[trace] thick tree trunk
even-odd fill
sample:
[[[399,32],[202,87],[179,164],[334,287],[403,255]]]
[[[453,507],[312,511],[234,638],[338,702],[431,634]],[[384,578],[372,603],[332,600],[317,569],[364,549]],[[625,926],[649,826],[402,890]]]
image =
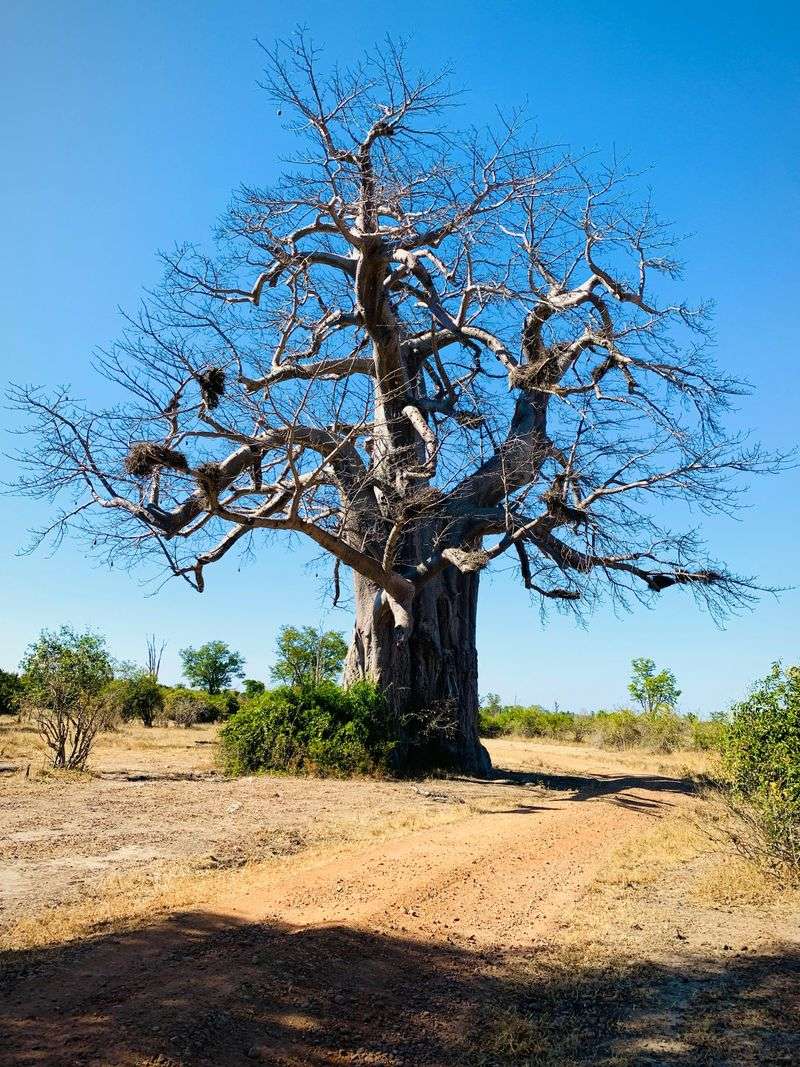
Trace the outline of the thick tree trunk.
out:
[[[479,703],[476,638],[478,574],[462,574],[453,567],[448,567],[441,576],[426,585],[412,603],[410,631],[397,631],[391,611],[383,610],[374,615],[378,589],[374,584],[354,573],[356,625],[344,675],[347,682],[365,678],[375,681],[386,696],[397,723],[396,769],[410,773],[435,768],[447,768],[486,778],[491,772],[491,760],[478,738],[477,721]]]

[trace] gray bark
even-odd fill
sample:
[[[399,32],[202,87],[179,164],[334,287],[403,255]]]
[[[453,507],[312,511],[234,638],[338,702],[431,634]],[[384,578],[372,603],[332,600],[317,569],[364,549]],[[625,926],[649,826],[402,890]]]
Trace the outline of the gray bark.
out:
[[[406,631],[396,627],[391,611],[374,607],[381,590],[372,582],[354,573],[356,622],[345,671],[345,682],[369,678],[381,688],[397,721],[396,769],[409,772],[446,767],[485,778],[491,771],[491,761],[477,734],[477,717],[479,700],[476,637],[476,622],[479,574],[463,574],[451,566],[425,586],[413,601],[410,626]]]

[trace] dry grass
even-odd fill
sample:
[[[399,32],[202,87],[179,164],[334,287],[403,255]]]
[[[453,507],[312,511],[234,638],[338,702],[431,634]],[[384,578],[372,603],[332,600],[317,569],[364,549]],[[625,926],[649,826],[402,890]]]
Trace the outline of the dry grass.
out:
[[[29,764],[38,767],[46,762],[45,748],[41,742],[35,729],[32,725],[7,716],[0,716],[0,762],[25,766]]]
[[[99,734],[92,749],[88,767],[90,772],[104,771],[143,770],[153,773],[183,772],[202,773],[214,770],[218,725],[212,724],[195,726],[188,729],[165,726],[144,727],[140,722],[130,722],[115,730]],[[0,762],[17,765],[24,773],[29,765],[32,776],[48,767],[47,752],[32,724],[16,718],[0,717]]]
[[[182,866],[154,866],[145,872],[130,872],[120,875],[113,875],[96,884],[92,893],[78,902],[47,909],[22,918],[10,924],[0,935],[0,953],[39,948],[88,938],[120,929],[146,918],[149,922],[168,912],[211,900],[230,883],[232,871],[201,872],[197,867],[187,864]]]
[[[626,844],[612,854],[609,867],[595,888],[610,887],[627,890],[635,890],[659,885],[674,874],[678,868],[694,865],[690,879],[692,900],[704,905],[742,905],[765,906],[800,901],[800,895],[792,885],[784,883],[751,860],[732,851],[725,839],[716,832],[718,813],[715,807],[706,802],[682,813],[662,820],[653,832]]]
[[[722,1062],[759,1067],[765,1062],[798,1062],[784,1049],[797,1047],[786,1012],[797,992],[795,965],[800,894],[779,885],[749,862],[712,849],[694,804],[660,820],[651,832],[628,841],[612,853],[607,866],[588,889],[580,907],[562,919],[556,938],[539,944],[523,959],[499,960],[494,969],[505,995],[490,1002],[476,1030],[479,1063],[491,1067],[573,1067],[587,1063],[618,1067],[677,1062],[718,1067]]]
[[[796,945],[800,902],[708,837],[704,822],[708,802],[670,787],[650,798],[628,782],[624,798],[608,793],[587,801],[609,813],[626,811],[631,836],[612,852],[597,879],[533,938],[469,958],[470,987],[479,990],[470,1050],[481,1064],[558,1067],[589,1062],[614,1067],[670,1062],[699,1064],[785,1062],[793,1039],[785,1021],[793,981],[781,943]],[[261,895],[278,875],[297,885],[313,884],[315,865],[341,856],[343,878],[353,867],[348,851],[489,811],[535,810],[537,804],[573,811],[571,786],[547,795],[533,780],[522,790],[509,783],[479,784],[456,779],[410,783],[266,779],[177,781],[176,774],[210,768],[213,745],[194,745],[214,738],[215,727],[147,730],[134,726],[104,737],[96,755],[95,770],[144,768],[166,779],[139,783],[56,776],[0,783],[28,815],[8,819],[7,856],[10,865],[27,860],[54,864],[115,854],[122,833],[126,845],[163,846],[162,858],[86,881],[76,899],[22,913],[5,929],[4,949],[36,949],[121,931],[178,911],[213,905],[216,914],[249,895],[263,907]],[[557,775],[618,778],[653,775],[677,777],[705,769],[699,753],[596,752],[584,746],[500,740],[492,742],[492,756],[500,766]],[[77,837],[73,827],[86,815],[106,822]],[[5,743],[23,747],[29,739],[17,728],[4,732]],[[620,800],[641,805],[634,823]],[[32,842],[40,829],[50,833],[37,853]],[[459,885],[470,881],[458,864],[453,871]],[[489,897],[483,903],[488,914],[500,905]],[[211,824],[217,836],[197,842]],[[549,811],[536,822],[543,827],[555,816]],[[480,982],[473,987],[473,966],[480,969]],[[156,825],[171,816],[170,827]]]
[[[766,874],[764,870],[744,857],[723,855],[715,858],[707,870],[698,880],[694,888],[695,899],[704,904],[760,907],[779,904],[787,904],[798,897],[797,891],[783,886],[774,878]]]
[[[496,738],[490,742],[493,759],[501,766],[510,766],[541,773],[596,773],[602,768],[602,775],[638,775],[649,774],[667,777],[694,778],[708,773],[713,761],[712,754],[691,750],[678,750],[672,753],[660,753],[641,748],[631,748],[623,750],[598,749],[584,743],[575,743],[550,740]]]
[[[152,859],[131,869],[122,865],[107,876],[92,875],[93,857],[102,857],[117,838],[107,842],[88,826],[78,837],[68,830],[63,845],[59,837],[44,837],[45,853],[34,853],[35,863],[44,855],[51,879],[59,872],[53,864],[65,863],[65,875],[72,877],[75,860],[86,860],[89,876],[81,886],[79,898],[28,907],[0,929],[0,952],[37,948],[88,938],[154,920],[173,910],[199,907],[267,877],[279,862],[282,874],[292,862],[301,867],[322,855],[327,859],[372,842],[398,839],[418,831],[468,818],[475,812],[497,810],[509,801],[506,788],[480,795],[479,801],[459,795],[468,785],[433,784],[361,782],[348,783],[294,780],[240,779],[226,784],[241,799],[230,802],[227,793],[218,814],[218,842],[201,855],[182,855],[181,850],[196,837],[196,818],[210,820],[216,803],[202,797],[210,782],[181,782],[178,787],[197,793],[197,810],[189,813],[195,822],[182,822],[176,799],[170,806],[178,821],[175,830],[153,825],[151,842],[163,831],[169,844],[174,842],[175,860]],[[99,783],[89,775],[61,772],[43,772],[28,779],[11,779],[16,802],[24,806],[26,795],[37,799],[39,809],[52,794],[55,812],[65,812],[64,790],[68,790],[77,819],[99,802],[108,810],[97,790],[102,785],[107,793],[111,783]],[[162,758],[172,759],[185,731],[172,729],[159,736],[148,729],[144,738]],[[261,822],[263,807],[250,807],[256,801],[262,804],[265,791],[282,805],[287,821]],[[109,751],[134,752],[139,762],[141,729],[109,746]],[[147,801],[151,807],[175,783],[157,781],[134,787],[160,791]],[[352,806],[328,806],[347,790]],[[130,783],[114,783],[115,797],[134,788]],[[15,835],[9,835],[5,850],[13,864]],[[113,808],[123,819],[130,818],[128,805]],[[24,861],[33,845],[24,844],[19,858]],[[372,801],[360,792],[376,794]]]
[[[594,888],[597,893],[606,888],[631,890],[659,884],[668,872],[677,866],[697,857],[708,844],[687,812],[682,813],[662,818],[653,830],[626,843],[612,852],[608,866]]]

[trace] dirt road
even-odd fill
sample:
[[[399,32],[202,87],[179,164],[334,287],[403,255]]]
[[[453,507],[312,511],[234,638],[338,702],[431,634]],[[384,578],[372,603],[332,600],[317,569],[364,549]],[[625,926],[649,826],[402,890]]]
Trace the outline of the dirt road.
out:
[[[509,802],[344,850],[301,854],[233,882],[211,907],[188,909],[156,923],[95,938],[84,945],[17,954],[4,997],[1,1063],[11,1065],[95,1064],[176,1067],[212,1064],[322,1064],[603,1063],[721,1063],[727,1060],[705,1058],[698,1038],[692,1045],[671,1018],[651,1012],[650,1034],[625,1031],[630,1008],[644,987],[672,989],[683,958],[693,976],[714,970],[704,938],[713,926],[666,936],[676,950],[660,944],[650,960],[633,979],[625,966],[598,972],[585,941],[572,969],[563,934],[584,911],[613,905],[595,890],[612,854],[693,803],[686,779],[650,773],[573,774],[565,749],[561,776],[540,777],[524,770],[490,786],[469,783],[470,790],[507,790]],[[782,993],[797,991],[794,952],[774,947],[775,929],[759,931],[749,922],[750,957],[737,961],[739,986],[761,982],[767,973],[783,980]],[[776,1028],[769,1054],[794,1056],[791,1033]],[[664,1002],[673,1014],[688,996],[682,985],[682,1000],[671,991]],[[423,786],[434,797],[437,782]]]

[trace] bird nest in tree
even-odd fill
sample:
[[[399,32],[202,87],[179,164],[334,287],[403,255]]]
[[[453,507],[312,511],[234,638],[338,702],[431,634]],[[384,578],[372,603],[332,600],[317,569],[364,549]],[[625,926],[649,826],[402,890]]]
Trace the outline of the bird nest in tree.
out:
[[[204,507],[212,511],[218,504],[219,494],[224,485],[222,469],[218,463],[208,462],[197,467],[193,472],[198,486],[198,494]]]
[[[474,573],[480,571],[487,565],[491,558],[487,552],[482,550],[467,550],[455,548],[448,548],[442,554],[444,558],[462,573]]]
[[[136,477],[144,477],[153,473],[156,469],[164,467],[186,472],[190,469],[184,454],[165,445],[148,442],[140,442],[131,445],[124,462],[125,470],[130,474]]]
[[[513,368],[509,371],[508,380],[510,388],[519,388],[524,391],[551,390],[555,392],[559,391],[557,384],[559,363],[554,350],[552,353],[534,364],[526,363]]]
[[[536,368],[526,364],[520,366],[514,367],[509,371],[508,380],[510,388],[519,388],[526,391],[532,389],[541,384],[539,380],[540,375]]]
[[[413,511],[429,510],[436,507],[444,498],[444,494],[437,488],[430,486],[421,486],[411,490],[403,499],[404,506]]]
[[[211,367],[199,374],[198,379],[203,400],[208,409],[216,408],[225,391],[225,373],[221,368]]]

